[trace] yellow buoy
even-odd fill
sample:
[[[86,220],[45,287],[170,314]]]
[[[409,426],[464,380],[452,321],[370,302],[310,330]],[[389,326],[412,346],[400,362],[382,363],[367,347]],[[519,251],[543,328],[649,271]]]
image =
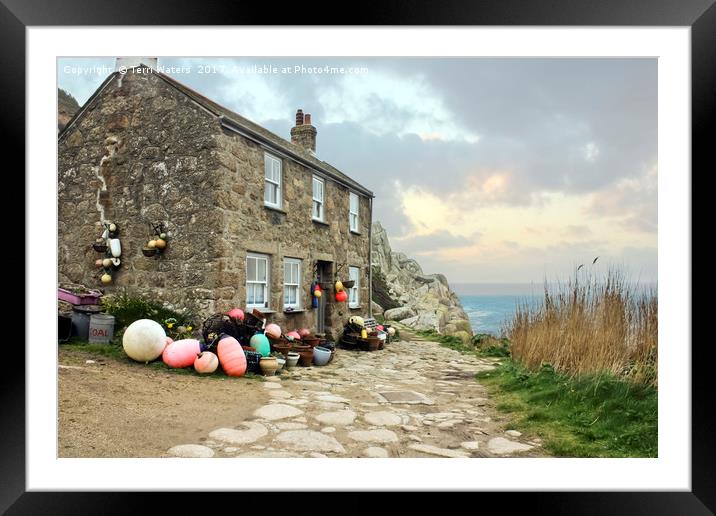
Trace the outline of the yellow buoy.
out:
[[[343,291],[344,289],[343,285],[341,281],[337,281],[335,285],[335,288],[337,292]]]

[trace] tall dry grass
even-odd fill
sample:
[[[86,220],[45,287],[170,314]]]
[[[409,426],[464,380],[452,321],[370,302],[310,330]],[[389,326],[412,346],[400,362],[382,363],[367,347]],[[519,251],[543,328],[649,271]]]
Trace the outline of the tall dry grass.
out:
[[[657,386],[658,298],[656,288],[646,289],[629,282],[618,271],[610,270],[602,279],[577,275],[567,283],[545,288],[542,303],[537,304],[521,303],[507,329],[511,344],[512,357],[530,369],[537,369],[544,363],[550,363],[556,371],[568,374],[602,373],[606,372],[642,383]]]

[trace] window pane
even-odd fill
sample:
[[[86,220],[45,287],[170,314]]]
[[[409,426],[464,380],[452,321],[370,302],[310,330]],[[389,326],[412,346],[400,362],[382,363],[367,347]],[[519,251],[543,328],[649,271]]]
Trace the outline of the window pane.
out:
[[[274,160],[273,165],[273,176],[274,180],[278,183],[280,183],[281,171],[281,162],[278,160]]]
[[[256,279],[256,259],[253,257],[247,257],[247,281],[255,281]]]
[[[313,197],[315,200],[322,201],[323,199],[323,182],[317,178],[313,178]]]
[[[254,284],[247,284],[247,288],[246,286],[247,292],[247,304],[253,304],[254,302],[255,295],[254,294]]]
[[[257,271],[256,275],[257,277],[257,281],[261,281],[264,282],[266,281],[266,277],[267,261],[264,259],[257,259]]]
[[[278,199],[279,191],[278,187],[274,184],[267,181],[265,184],[265,195],[264,199],[266,203],[277,205],[278,203]]]
[[[358,200],[358,196],[355,194],[351,193],[350,196],[350,212],[357,214],[358,212],[358,207],[359,205]]]
[[[265,285],[263,285],[257,284],[259,285],[255,285],[255,304],[264,304],[265,300]]]
[[[289,297],[289,292],[288,288],[290,287],[286,287],[284,291],[284,305],[286,305],[290,304]]]

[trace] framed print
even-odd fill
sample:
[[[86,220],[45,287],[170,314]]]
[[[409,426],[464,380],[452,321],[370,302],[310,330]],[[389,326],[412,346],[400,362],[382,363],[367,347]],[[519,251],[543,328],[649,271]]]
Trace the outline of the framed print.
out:
[[[713,115],[715,9],[710,1],[527,5],[515,2],[400,9],[398,3],[357,13],[350,26],[325,18],[294,26],[294,6],[267,17],[267,8],[223,3],[84,6],[3,1],[7,143],[26,147],[26,367],[13,367],[5,381],[2,508],[21,515],[51,505],[63,512],[134,511],[141,491],[516,491],[527,504],[539,503],[555,513],[601,512],[709,514],[715,506],[705,350],[691,343],[691,172],[703,162]]]

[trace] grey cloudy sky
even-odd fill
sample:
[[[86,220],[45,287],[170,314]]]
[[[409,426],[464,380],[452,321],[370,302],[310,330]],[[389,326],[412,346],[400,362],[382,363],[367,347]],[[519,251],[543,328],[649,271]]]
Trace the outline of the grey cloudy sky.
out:
[[[374,218],[386,226],[394,248],[416,257],[427,272],[443,272],[454,282],[525,282],[569,276],[577,264],[589,262],[598,255],[603,266],[620,266],[640,281],[655,281],[657,276],[657,63],[656,59],[375,58],[160,58],[159,66],[177,68],[168,74],[212,99],[288,138],[297,107],[311,114],[318,130],[316,154],[376,192]],[[107,75],[106,69],[96,74],[78,72],[96,66],[114,67],[114,59],[60,59],[58,85],[83,103]],[[313,66],[345,69],[319,72]]]

